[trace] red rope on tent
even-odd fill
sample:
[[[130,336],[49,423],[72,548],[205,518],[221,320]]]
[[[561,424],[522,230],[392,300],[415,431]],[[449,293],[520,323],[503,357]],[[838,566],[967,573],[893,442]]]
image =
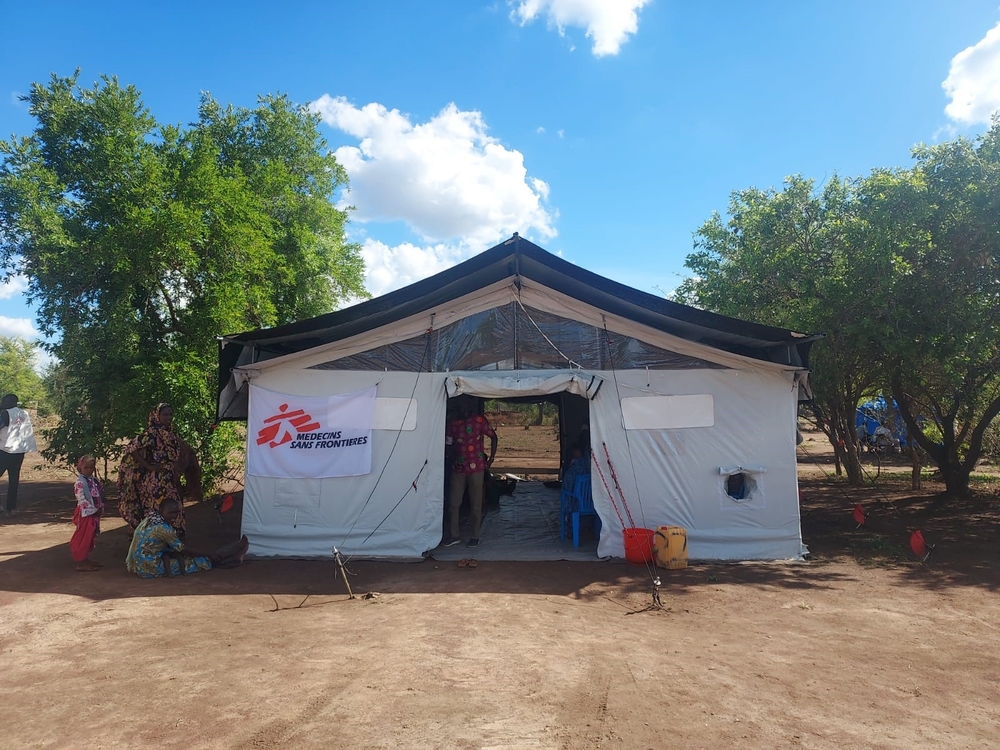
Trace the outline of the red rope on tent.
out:
[[[606,443],[602,441],[602,444],[614,484],[619,495],[630,523],[630,528],[635,528],[636,526],[626,501],[623,491],[621,487],[613,464],[610,458],[609,452]]]
[[[608,495],[611,500],[614,509],[620,521],[622,528],[626,528],[625,522],[620,512],[606,480],[603,472],[598,462],[595,454],[591,451],[592,459]]]

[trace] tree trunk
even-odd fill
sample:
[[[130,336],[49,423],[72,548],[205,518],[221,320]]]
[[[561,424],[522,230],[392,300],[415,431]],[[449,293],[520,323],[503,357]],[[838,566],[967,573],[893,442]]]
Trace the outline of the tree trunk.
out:
[[[835,416],[837,428],[842,446],[842,459],[847,476],[848,484],[852,486],[861,486],[864,482],[864,478],[860,460],[859,446],[855,424],[856,418],[856,406],[852,404],[839,404]]]
[[[864,484],[864,476],[860,461],[856,440],[853,445],[848,447],[845,451],[844,463],[849,485],[854,486],[860,486]]]
[[[857,435],[854,427],[856,406],[843,407],[839,402],[827,402],[824,406],[814,403],[813,409],[818,425],[830,441],[834,451],[836,476],[842,476],[846,469],[849,484],[856,486],[863,484],[863,475],[859,457]],[[824,412],[828,409],[831,417],[826,419]]]
[[[946,487],[947,494],[956,497],[967,497],[970,491],[969,482],[971,470],[960,464],[957,465],[950,462],[944,462],[944,465],[939,465],[940,470]]]
[[[911,442],[909,449],[911,456],[912,465],[911,478],[911,490],[922,490],[922,456],[920,448]]]
[[[923,449],[941,472],[948,494],[960,497],[968,496],[970,475],[981,454],[985,432],[994,418],[1000,415],[1000,397],[993,399],[988,405],[971,433],[965,457],[959,457],[960,446],[955,434],[954,424],[955,410],[938,426],[942,428],[942,444],[935,443],[925,434],[918,420],[908,393],[897,375],[892,380],[892,390],[899,412],[907,426],[908,438],[914,441],[918,447]]]
[[[535,425],[540,427],[543,423],[544,411],[545,402],[539,402],[537,405],[538,409],[536,417]]]

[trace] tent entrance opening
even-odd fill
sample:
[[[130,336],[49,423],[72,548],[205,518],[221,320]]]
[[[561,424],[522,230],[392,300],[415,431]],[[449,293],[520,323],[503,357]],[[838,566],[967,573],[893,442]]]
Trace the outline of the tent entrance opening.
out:
[[[561,393],[502,399],[488,399],[466,395],[449,398],[445,442],[453,445],[448,451],[443,509],[443,538],[448,541],[458,536],[462,543],[436,549],[432,555],[439,560],[459,559],[473,556],[481,560],[516,560],[595,559],[597,545],[596,524],[586,523],[582,530],[579,547],[574,547],[571,532],[562,540],[560,529],[560,478],[574,455],[573,450],[589,433],[589,401],[579,396]],[[454,446],[458,441],[455,431],[461,423],[463,415],[482,417],[497,435],[497,450],[494,462],[484,478],[481,526],[475,553],[467,549],[468,540],[473,537],[477,522],[470,497],[471,485],[467,483],[459,507],[459,534],[451,532],[452,485]],[[470,453],[489,453],[491,441],[487,435]]]

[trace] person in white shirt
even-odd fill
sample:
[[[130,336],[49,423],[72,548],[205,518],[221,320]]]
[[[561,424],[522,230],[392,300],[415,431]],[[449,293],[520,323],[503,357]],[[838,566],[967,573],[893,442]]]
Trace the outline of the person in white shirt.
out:
[[[5,394],[0,401],[0,478],[6,472],[8,479],[8,485],[5,501],[0,511],[6,514],[16,513],[20,470],[26,453],[38,451],[29,413],[17,406],[18,400],[16,394]]]

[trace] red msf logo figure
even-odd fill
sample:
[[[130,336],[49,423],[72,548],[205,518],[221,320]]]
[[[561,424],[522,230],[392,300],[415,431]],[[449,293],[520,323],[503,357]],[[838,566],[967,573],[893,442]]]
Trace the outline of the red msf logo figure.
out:
[[[264,420],[264,427],[258,432],[257,441],[258,446],[269,442],[269,447],[274,448],[284,444],[294,439],[296,433],[314,431],[321,425],[302,409],[287,412],[288,404],[282,404],[279,408],[279,413]]]

